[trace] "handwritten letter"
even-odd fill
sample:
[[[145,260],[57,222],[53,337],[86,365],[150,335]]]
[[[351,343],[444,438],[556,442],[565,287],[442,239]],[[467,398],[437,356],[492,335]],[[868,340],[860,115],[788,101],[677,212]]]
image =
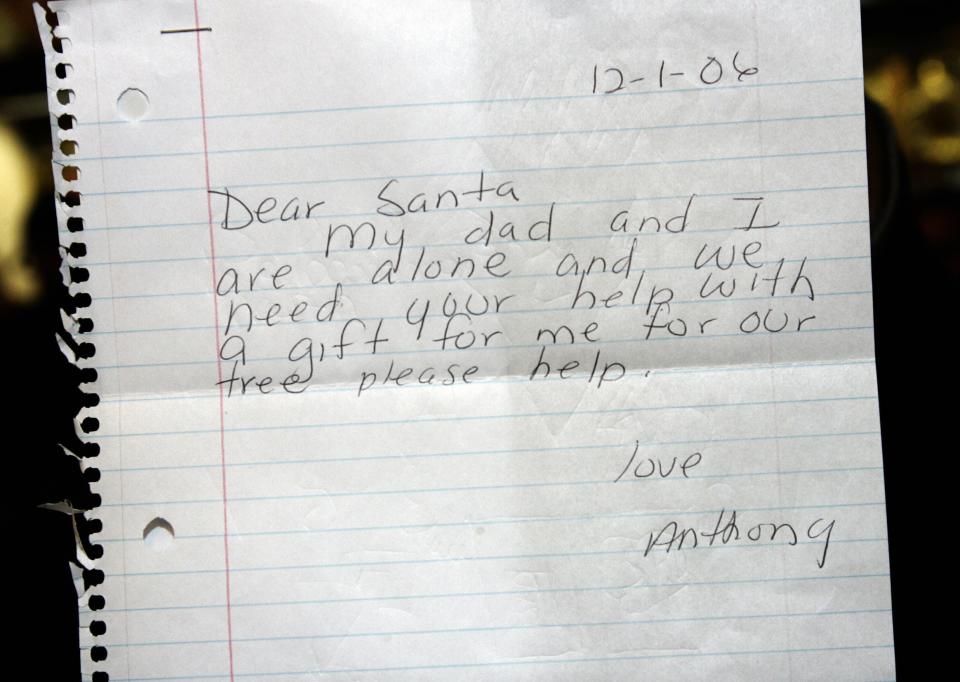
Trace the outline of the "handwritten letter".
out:
[[[88,437],[100,444],[101,546],[103,607],[80,615],[106,627],[84,639],[112,680],[375,680],[884,679],[894,674],[885,519],[873,349],[859,16],[857,2],[306,2],[190,1],[139,3],[89,0],[55,4],[68,50],[51,54],[51,87],[75,90],[73,104],[51,106],[74,117],[75,155],[57,151],[55,162],[79,166],[80,205],[64,212],[64,242],[84,239],[96,352],[99,430]],[[63,80],[52,73],[59,60],[72,66]]]

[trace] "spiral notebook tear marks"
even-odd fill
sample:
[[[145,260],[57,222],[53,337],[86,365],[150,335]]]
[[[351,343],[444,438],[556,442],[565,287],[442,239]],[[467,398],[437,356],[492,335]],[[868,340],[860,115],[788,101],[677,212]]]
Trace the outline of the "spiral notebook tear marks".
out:
[[[78,414],[78,433],[99,452],[98,556],[84,573],[81,615],[86,680],[350,679],[886,679],[895,670],[873,343],[859,12],[856,2],[680,4],[426,2],[119,2],[51,2],[64,52],[47,47],[61,239],[85,277],[71,286],[92,322],[77,331],[100,401]]]

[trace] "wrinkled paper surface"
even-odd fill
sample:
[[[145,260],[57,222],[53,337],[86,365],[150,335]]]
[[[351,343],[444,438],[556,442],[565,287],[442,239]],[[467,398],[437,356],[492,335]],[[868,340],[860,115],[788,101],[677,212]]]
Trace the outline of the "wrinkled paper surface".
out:
[[[99,418],[101,521],[104,610],[81,616],[106,622],[104,635],[84,635],[83,647],[106,646],[107,660],[84,664],[113,680],[518,679],[876,680],[894,676],[889,581],[873,344],[859,15],[857,2],[248,2],[132,2],[90,0],[55,4],[66,51],[49,55],[52,112],[76,117],[72,129],[54,133],[79,145],[76,154],[54,153],[59,191],[80,191],[80,206],[63,209],[62,241],[85,241],[92,331],[101,404],[87,413]],[[81,169],[75,183],[59,178],[62,164]],[[83,218],[83,232],[68,231],[69,217]],[[74,94],[66,106],[53,95],[64,87]]]

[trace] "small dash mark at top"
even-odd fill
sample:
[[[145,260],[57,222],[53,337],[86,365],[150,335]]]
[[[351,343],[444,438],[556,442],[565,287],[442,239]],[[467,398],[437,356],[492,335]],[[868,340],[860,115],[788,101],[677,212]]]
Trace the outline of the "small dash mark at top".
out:
[[[159,32],[162,34],[175,34],[179,33],[200,32],[205,31],[209,32],[212,31],[212,27],[195,27],[191,28],[171,29],[163,29]]]

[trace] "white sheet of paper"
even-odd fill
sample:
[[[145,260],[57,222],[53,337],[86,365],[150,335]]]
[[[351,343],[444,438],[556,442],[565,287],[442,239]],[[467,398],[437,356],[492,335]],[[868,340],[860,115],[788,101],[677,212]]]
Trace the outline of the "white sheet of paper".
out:
[[[85,241],[93,330],[100,405],[82,415],[99,418],[101,532],[104,609],[92,612],[81,598],[82,620],[104,622],[106,633],[82,638],[112,680],[627,680],[871,680],[892,678],[894,657],[873,342],[858,2],[851,0],[771,2],[312,2],[83,0],[56,4],[65,53],[48,52],[52,112],[76,117],[72,129],[54,131],[79,146],[75,155],[54,154],[60,192],[80,191],[80,206],[63,209],[63,242]],[[59,178],[64,164],[81,169],[75,183]],[[83,232],[68,232],[67,217],[83,218]]]

